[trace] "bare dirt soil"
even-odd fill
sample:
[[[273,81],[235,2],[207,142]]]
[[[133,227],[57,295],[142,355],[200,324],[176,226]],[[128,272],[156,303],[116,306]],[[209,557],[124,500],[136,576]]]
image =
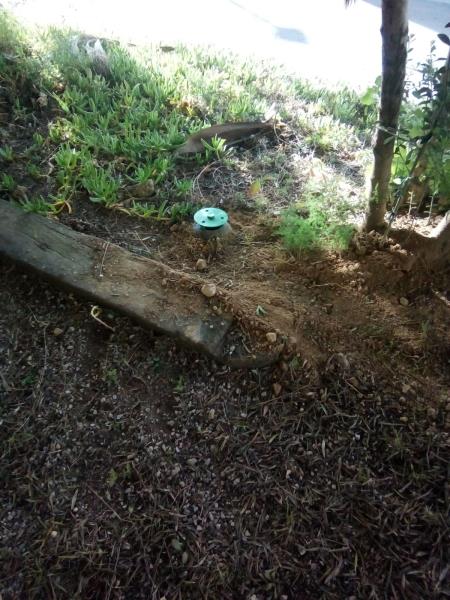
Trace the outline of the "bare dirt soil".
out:
[[[360,239],[351,252],[290,258],[279,245],[265,219],[243,211],[230,212],[235,236],[211,257],[187,225],[152,224],[80,203],[71,215],[60,216],[68,226],[91,233],[193,274],[198,257],[209,259],[205,278],[225,288],[242,327],[276,331],[286,342],[286,353],[273,368],[234,372],[175,346],[169,339],[144,331],[125,318],[103,310],[101,317],[113,330],[90,318],[91,306],[25,273],[10,263],[0,265],[0,417],[2,429],[0,511],[1,560],[0,585],[3,600],[29,598],[131,599],[244,598],[260,599],[359,598],[445,598],[448,581],[448,460],[450,328],[448,273],[430,274],[410,267],[406,250],[375,235]]]

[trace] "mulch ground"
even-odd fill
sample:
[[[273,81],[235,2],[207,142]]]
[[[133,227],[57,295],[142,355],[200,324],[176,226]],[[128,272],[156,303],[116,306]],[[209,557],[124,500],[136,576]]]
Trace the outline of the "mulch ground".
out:
[[[102,318],[115,329],[111,331],[89,317],[91,306],[40,281],[8,263],[0,263],[0,475],[0,587],[2,599],[230,599],[393,598],[418,599],[448,597],[449,418],[448,353],[440,338],[416,351],[398,351],[400,340],[368,337],[366,348],[356,333],[353,352],[350,344],[315,341],[325,358],[311,365],[306,349],[271,368],[234,372],[173,345],[169,339],[146,332],[125,318],[104,311]]]

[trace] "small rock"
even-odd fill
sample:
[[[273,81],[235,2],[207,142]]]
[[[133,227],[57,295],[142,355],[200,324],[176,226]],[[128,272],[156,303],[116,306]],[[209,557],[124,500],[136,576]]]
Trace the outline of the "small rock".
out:
[[[62,329],[58,327],[56,327],[53,331],[53,335],[55,336],[59,336],[63,333],[63,329]]]
[[[25,186],[19,185],[17,185],[12,193],[13,198],[19,200],[26,200],[27,198],[28,190]]]
[[[267,340],[270,344],[274,344],[277,340],[277,334],[274,332],[270,332],[266,334],[266,338]]]
[[[168,282],[167,279],[164,278],[163,280],[162,278],[161,285],[164,287],[166,287]]]
[[[275,396],[279,396],[281,394],[282,388],[281,384],[280,384],[277,382],[273,384],[272,388],[275,395]]]
[[[134,197],[139,198],[145,198],[154,194],[155,192],[155,185],[152,179],[130,186],[127,191],[129,191]]]
[[[206,283],[208,284],[204,284],[201,288],[201,292],[205,297],[210,298],[214,297],[215,296],[217,292],[217,288],[215,284],[211,283]]]
[[[37,97],[37,102],[40,107],[47,107],[48,103],[48,99],[47,95],[41,92],[39,95],[38,99]]]
[[[196,266],[196,270],[202,272],[206,270],[207,270],[207,265],[208,267],[206,260],[201,258],[197,260]]]
[[[194,467],[197,463],[197,459],[193,458],[191,458],[187,460],[187,464],[191,467]]]
[[[182,549],[183,545],[181,541],[177,538],[173,538],[171,541],[171,545],[175,551],[180,552]]]
[[[406,297],[402,297],[399,299],[399,303],[403,306],[407,306],[409,305],[409,301]]]
[[[401,416],[400,418],[400,422],[407,423],[408,421],[408,417],[406,416]]]

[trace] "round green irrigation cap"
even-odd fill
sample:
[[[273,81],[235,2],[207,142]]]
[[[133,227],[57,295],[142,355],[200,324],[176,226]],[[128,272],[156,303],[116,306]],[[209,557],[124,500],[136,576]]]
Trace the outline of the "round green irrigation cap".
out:
[[[194,220],[200,227],[208,229],[216,229],[226,224],[228,220],[228,216],[225,211],[217,208],[211,207],[203,208],[197,211],[194,215]]]

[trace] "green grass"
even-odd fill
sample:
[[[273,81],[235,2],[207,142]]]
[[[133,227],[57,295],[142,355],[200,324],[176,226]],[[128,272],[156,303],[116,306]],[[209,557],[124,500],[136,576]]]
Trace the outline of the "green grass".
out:
[[[293,85],[296,97],[305,102],[316,115],[331,118],[336,122],[349,126],[351,132],[368,139],[373,133],[373,129],[378,118],[377,107],[376,86],[372,86],[362,94],[358,94],[353,90],[345,86],[340,86],[333,89],[315,85],[305,80],[296,80]]]
[[[1,189],[8,192],[13,192],[15,189],[17,185],[15,180],[14,177],[8,174],[4,173],[1,177],[0,182],[0,189]]]
[[[0,159],[1,159],[7,162],[12,162],[14,158],[14,154],[13,149],[9,146],[3,146],[5,147],[0,147]]]
[[[2,11],[0,15],[0,66],[0,84],[10,89],[9,101],[15,122],[31,122],[40,109],[35,107],[48,103],[49,117],[47,136],[35,130],[31,144],[23,153],[28,162],[22,170],[36,181],[48,179],[51,196],[45,200],[33,193],[27,210],[54,212],[80,198],[139,217],[161,220],[180,220],[190,216],[197,206],[193,182],[203,165],[217,160],[236,173],[255,171],[273,195],[263,201],[258,196],[253,203],[260,211],[270,207],[274,193],[291,200],[303,183],[293,171],[292,156],[318,152],[325,161],[344,160],[360,152],[374,120],[374,110],[349,89],[327,90],[285,75],[277,75],[270,66],[251,62],[233,56],[180,47],[167,54],[156,47],[129,48],[114,42],[102,42],[108,57],[108,69],[100,68],[85,54],[81,40],[78,53],[73,53],[75,32],[51,30],[32,36]],[[221,139],[213,139],[201,155],[180,159],[174,152],[190,133],[218,122],[238,120],[263,119],[273,103],[286,125],[300,140],[251,156],[248,166],[242,152],[230,151]],[[311,231],[324,232],[327,240],[340,235],[337,230],[332,235],[310,206],[309,226]],[[13,162],[14,150],[3,147],[0,160]],[[324,191],[331,208],[342,199]],[[149,194],[135,194],[138,185]],[[283,234],[287,247],[292,248],[292,242]],[[323,204],[320,214],[329,209]],[[324,220],[335,223],[334,216]],[[11,62],[7,57],[12,54],[16,58]],[[235,190],[235,198],[243,192]]]
[[[294,254],[320,249],[333,250],[347,250],[355,229],[353,223],[360,207],[357,202],[351,204],[347,198],[347,191],[339,186],[339,179],[333,179],[324,186],[318,186],[314,180],[309,181],[298,200],[282,214],[278,231],[286,248]]]

